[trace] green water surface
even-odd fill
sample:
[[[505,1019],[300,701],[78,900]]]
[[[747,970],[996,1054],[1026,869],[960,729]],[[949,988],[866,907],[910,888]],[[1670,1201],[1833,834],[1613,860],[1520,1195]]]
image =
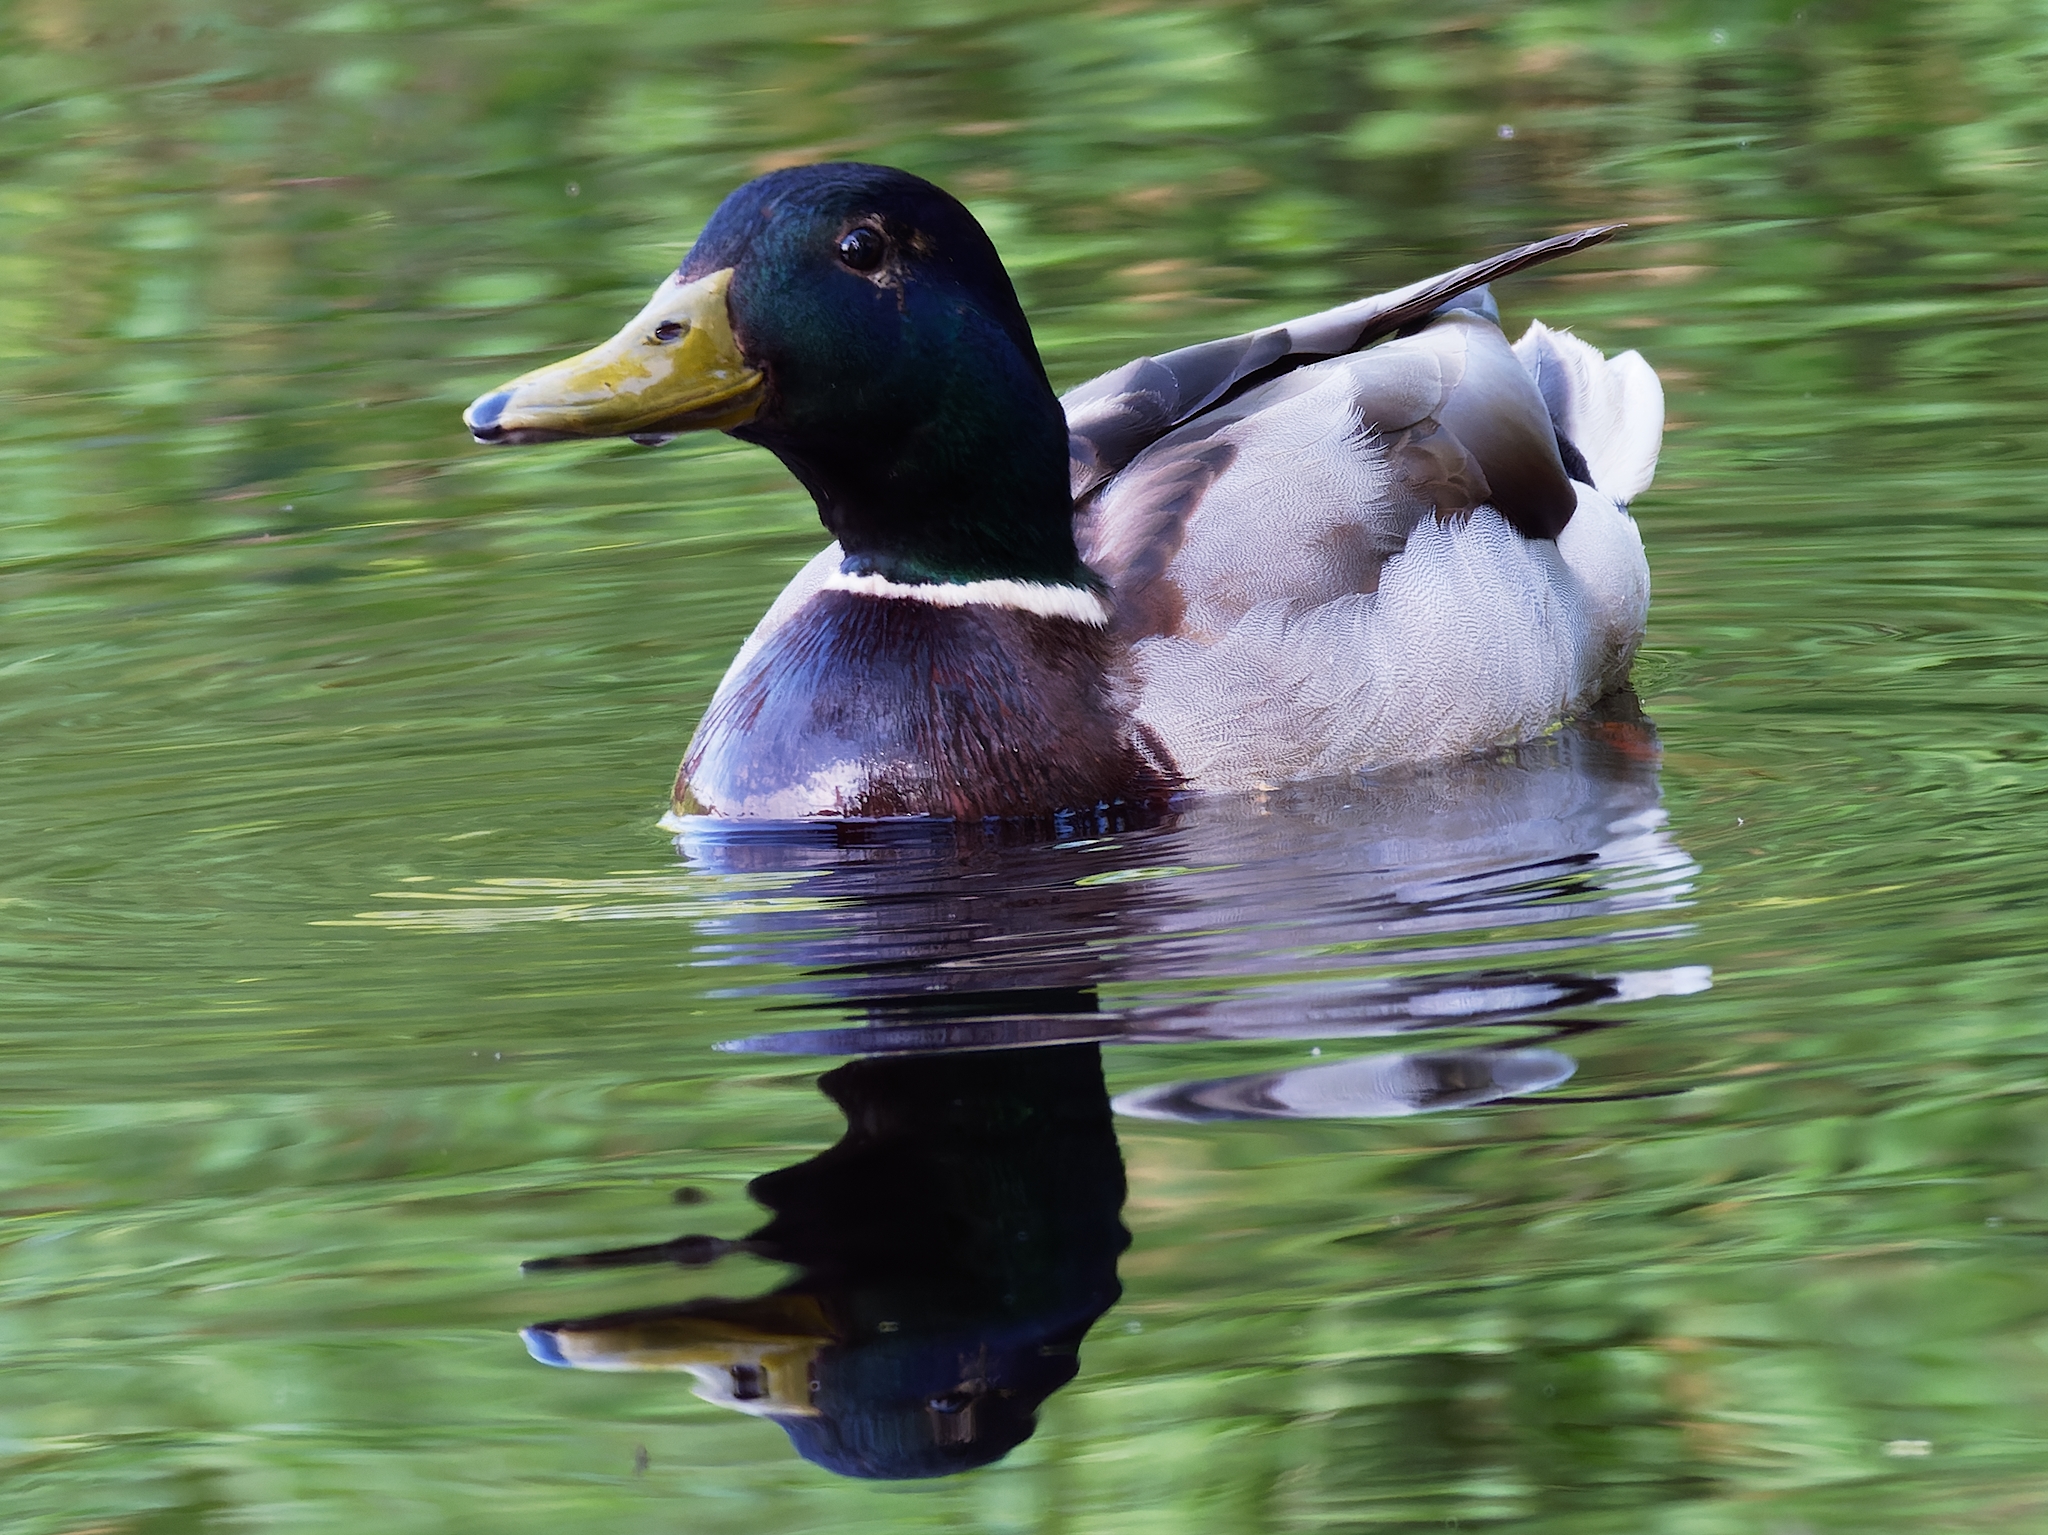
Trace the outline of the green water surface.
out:
[[[524,0],[13,0],[0,40],[0,1527],[43,1535],[267,1531],[1068,1531],[1216,1535],[1325,1528],[1741,1533],[2048,1529],[2047,535],[2048,8],[2037,2],[1522,4]],[[693,721],[752,620],[822,538],[809,504],[769,456],[723,439],[485,451],[456,419],[482,388],[615,329],[731,187],[764,168],[830,156],[895,162],[955,189],[995,235],[1062,389],[1134,355],[1278,320],[1581,223],[1628,219],[1624,240],[1498,290],[1511,330],[1537,315],[1661,370],[1671,413],[1658,483],[1637,502],[1655,581],[1641,708],[1495,761],[1095,831],[1058,846],[673,845],[654,824]],[[799,1457],[776,1424],[694,1398],[689,1375],[545,1370],[517,1336],[537,1321],[775,1290],[791,1272],[757,1252],[698,1266],[521,1275],[521,1259],[758,1228],[748,1181],[818,1155],[847,1124],[815,1084],[862,1027],[899,1044],[1097,1042],[1123,1170],[1121,1288],[1023,1445],[991,1468],[924,1483],[845,1478]],[[1358,1086],[1401,1071],[1532,1086],[1405,1102]],[[992,1152],[988,1211],[1046,1210],[1032,1180]]]

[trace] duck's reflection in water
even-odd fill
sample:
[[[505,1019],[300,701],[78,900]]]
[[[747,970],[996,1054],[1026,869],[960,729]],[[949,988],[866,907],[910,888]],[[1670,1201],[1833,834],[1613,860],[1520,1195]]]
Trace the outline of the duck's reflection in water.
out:
[[[1057,842],[1022,843],[996,828],[911,826],[691,827],[682,842],[693,865],[707,870],[803,872],[784,900],[704,924],[698,963],[793,966],[781,1006],[862,1018],[736,1041],[745,1052],[862,1054],[820,1080],[849,1120],[838,1146],[751,1186],[775,1218],[739,1243],[703,1237],[538,1266],[702,1261],[734,1247],[799,1266],[798,1278],[772,1294],[551,1323],[527,1331],[536,1358],[591,1369],[689,1369],[709,1399],[774,1418],[806,1457],[844,1474],[930,1477],[990,1462],[1029,1435],[1038,1403],[1075,1374],[1080,1338],[1115,1297],[1123,1182],[1097,1050],[1100,1042],[1332,1041],[1445,1029],[1478,1036],[1436,1048],[1352,1057],[1136,1089],[1115,1102],[1127,1116],[1189,1120],[1383,1117],[1525,1099],[1558,1088],[1575,1070],[1558,1045],[1604,1022],[1595,1007],[1702,989],[1701,967],[1616,965],[1623,954],[1684,930],[1649,918],[1683,904],[1695,868],[1662,827],[1655,736],[1639,719],[1617,714],[1499,759],[1257,799],[1201,799],[1154,826],[1095,825]]]
[[[703,1238],[529,1265],[532,1269],[701,1260],[735,1248],[798,1267],[797,1277],[770,1294],[744,1300],[717,1299],[538,1325],[524,1333],[536,1359],[585,1369],[690,1371],[700,1397],[777,1421],[803,1457],[844,1475],[903,1479],[945,1475],[997,1460],[1031,1434],[1038,1404],[1075,1375],[1082,1336],[1119,1295],[1115,1261],[1129,1240],[1118,1218],[1125,1186],[1097,1049],[1092,1043],[1023,1051],[865,1059],[837,1068],[819,1082],[848,1117],[843,1139],[810,1161],[757,1178],[749,1190],[773,1218],[738,1244]]]
[[[727,1046],[748,1052],[847,1054],[1005,1046],[1062,1041],[1331,1040],[1530,1020],[1703,988],[1707,973],[1697,965],[1617,966],[1611,960],[1678,933],[1666,916],[1687,899],[1696,867],[1664,830],[1654,732],[1638,718],[1589,722],[1506,756],[1256,797],[1202,797],[1153,827],[1102,827],[1064,841],[1005,847],[1003,828],[871,824],[766,830],[703,822],[684,831],[683,848],[697,868],[752,873],[814,869],[778,908],[703,923],[698,965],[796,966],[796,974],[770,988],[789,1012],[858,1012],[859,1024],[761,1034]]]

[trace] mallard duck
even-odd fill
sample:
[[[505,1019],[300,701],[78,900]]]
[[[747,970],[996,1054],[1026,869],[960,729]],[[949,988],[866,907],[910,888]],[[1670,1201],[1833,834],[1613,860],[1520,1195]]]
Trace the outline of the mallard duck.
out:
[[[464,414],[474,438],[493,445],[615,435],[649,443],[708,428],[769,448],[810,492],[834,541],[796,575],[739,651],[690,743],[673,791],[675,814],[732,817],[1038,816],[1201,789],[1247,789],[1480,750],[1532,736],[1624,681],[1646,618],[1649,573],[1628,504],[1650,481],[1662,436],[1662,391],[1635,352],[1613,357],[1537,322],[1510,347],[1486,283],[1609,238],[1620,225],[1564,235],[1304,319],[1132,363],[1056,398],[1009,277],[984,229],[945,191],[900,169],[826,163],[768,173],[728,195],[673,275],[612,340],[483,395]]]

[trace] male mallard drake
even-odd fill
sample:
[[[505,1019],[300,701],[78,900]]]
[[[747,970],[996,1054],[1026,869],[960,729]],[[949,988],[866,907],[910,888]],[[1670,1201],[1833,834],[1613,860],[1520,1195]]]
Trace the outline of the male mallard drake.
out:
[[[1511,349],[1484,283],[1610,237],[1617,225],[1557,238],[1282,326],[1139,360],[1056,399],[1008,276],[981,226],[944,190],[893,168],[832,163],[774,172],[733,191],[647,306],[611,341],[482,396],[464,415],[476,440],[493,444],[720,429],[774,451],[811,493],[835,542],[796,575],[740,650],[693,737],[675,786],[676,811],[745,817],[1038,815],[1196,788],[1246,788],[1465,752],[1528,737],[1624,681],[1646,617],[1649,574],[1627,502],[1650,482],[1661,438],[1662,392],[1635,352],[1611,358],[1538,322]]]

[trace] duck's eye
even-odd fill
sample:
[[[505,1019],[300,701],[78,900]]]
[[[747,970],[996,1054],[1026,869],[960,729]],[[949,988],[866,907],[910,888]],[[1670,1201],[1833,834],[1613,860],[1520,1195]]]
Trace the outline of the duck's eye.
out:
[[[879,265],[885,252],[885,241],[877,231],[864,225],[848,231],[838,242],[838,253],[843,263],[851,269],[860,272],[870,271]]]
[[[687,326],[681,322],[674,320],[664,320],[655,327],[652,333],[652,339],[658,343],[666,344],[677,340],[685,333]]]

